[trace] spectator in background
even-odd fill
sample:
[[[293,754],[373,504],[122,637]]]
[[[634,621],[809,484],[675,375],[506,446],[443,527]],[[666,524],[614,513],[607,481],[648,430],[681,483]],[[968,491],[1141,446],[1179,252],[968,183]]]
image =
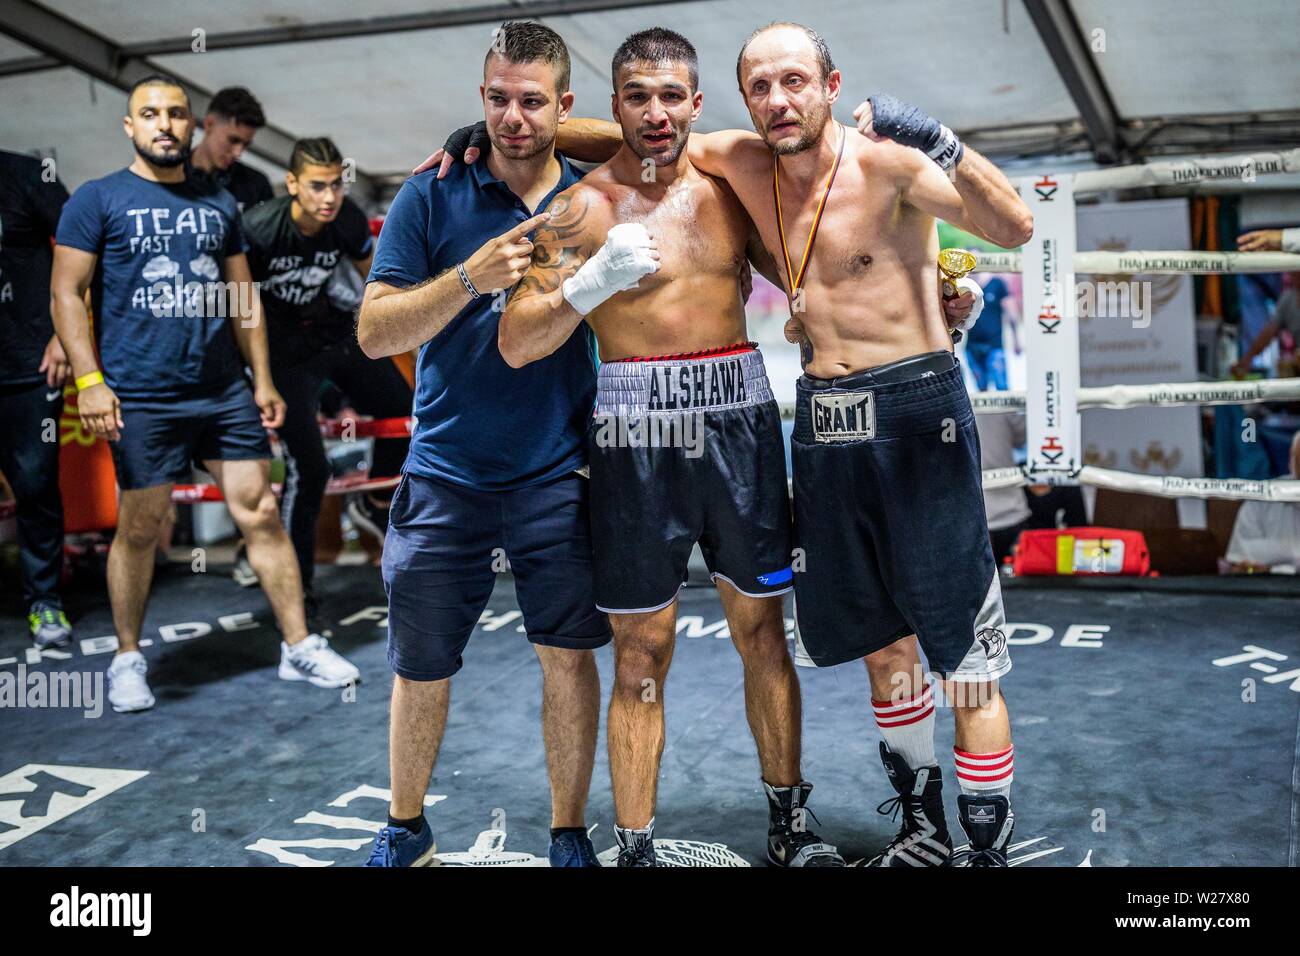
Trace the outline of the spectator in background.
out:
[[[1300,226],[1283,229],[1269,229],[1246,232],[1237,238],[1238,251],[1247,252],[1278,251],[1300,253]]]
[[[63,387],[71,366],[54,331],[50,313],[51,244],[68,192],[57,178],[47,175],[41,160],[0,150],[0,468],[15,492],[20,584],[32,639],[38,649],[69,643],[72,632],[58,593],[63,563],[64,524],[59,482],[59,421],[63,403]]]
[[[1007,366],[1004,345],[1004,324],[1009,324],[1015,352],[1019,355],[1021,348],[1018,326],[1018,308],[1003,277],[993,275],[983,287],[984,299],[983,310],[975,324],[965,333],[966,339],[965,357],[977,390],[1008,390]]]
[[[1300,504],[1294,502],[1249,500],[1242,503],[1238,511],[1226,557],[1227,569],[1230,573],[1295,573],[1300,563]],[[1292,439],[1290,454],[1290,478],[1300,478],[1300,430]]]
[[[1297,290],[1300,286],[1300,273],[1289,273],[1288,278],[1288,286],[1278,298],[1271,321],[1262,328],[1241,357],[1232,367],[1233,376],[1243,376],[1249,372],[1255,357],[1265,350],[1279,333],[1284,330],[1288,332],[1294,341],[1300,340],[1300,301],[1297,297]]]
[[[203,121],[203,138],[190,156],[189,178],[201,189],[225,188],[233,195],[241,211],[274,197],[270,181],[264,174],[238,161],[251,144],[258,129],[267,124],[260,102],[244,87],[227,87],[214,93]]]
[[[991,545],[997,563],[1000,567],[1017,541],[1021,531],[1028,527],[1031,512],[1022,486],[984,490],[984,498]],[[1024,414],[1017,412],[1000,414],[976,414],[976,423],[979,436],[982,470],[1010,467],[1016,464],[1014,451],[1025,444],[1026,420]]]

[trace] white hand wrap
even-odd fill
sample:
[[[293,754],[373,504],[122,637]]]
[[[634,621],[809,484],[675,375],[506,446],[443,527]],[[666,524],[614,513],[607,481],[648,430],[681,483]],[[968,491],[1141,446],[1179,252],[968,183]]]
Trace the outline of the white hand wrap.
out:
[[[650,255],[654,245],[642,223],[623,223],[610,228],[605,243],[596,254],[583,265],[576,274],[564,281],[562,291],[565,300],[580,314],[585,316],[615,294],[638,286],[639,279],[658,270],[660,263]]]
[[[985,300],[983,289],[975,280],[968,277],[962,277],[954,283],[959,295],[970,292],[974,295],[974,301],[969,315],[957,328],[964,332],[970,330],[975,324],[983,310]]]

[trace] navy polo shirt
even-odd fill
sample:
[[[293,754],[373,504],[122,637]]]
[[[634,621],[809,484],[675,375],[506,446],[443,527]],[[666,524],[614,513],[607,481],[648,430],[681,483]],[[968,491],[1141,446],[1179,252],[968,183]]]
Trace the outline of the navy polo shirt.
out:
[[[545,483],[585,464],[585,433],[591,418],[596,386],[594,347],[586,326],[581,324],[559,350],[519,370],[507,366],[498,349],[498,328],[501,312],[494,308],[494,297],[489,291],[463,308],[441,332],[420,347],[418,355],[413,435],[404,471],[481,490],[507,490]],[[369,280],[405,288],[439,275],[469,258],[482,245],[535,214],[481,161],[472,165],[456,164],[442,181],[434,169],[407,179],[391,205],[378,240]],[[557,156],[562,168],[559,182],[537,207],[542,212],[557,195],[582,177],[563,156]]]

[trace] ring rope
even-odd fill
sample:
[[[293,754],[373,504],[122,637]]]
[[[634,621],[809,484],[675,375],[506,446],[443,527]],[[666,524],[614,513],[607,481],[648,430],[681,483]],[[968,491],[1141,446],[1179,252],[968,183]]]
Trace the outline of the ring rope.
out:
[[[400,481],[400,476],[374,479],[362,475],[330,479],[324,492],[327,496],[386,490],[395,487]],[[189,504],[226,501],[216,483],[196,483],[194,484],[177,484],[172,487],[171,500],[175,503]],[[272,490],[278,497],[283,489],[281,483],[272,483]]]
[[[1198,275],[1285,272],[1300,271],[1300,254],[1275,252],[1184,251],[1180,250],[1135,250],[1131,251],[1083,251],[1075,253],[1073,260],[1076,273],[1095,275]],[[975,273],[1023,273],[1023,258],[1020,252],[990,252],[971,250],[977,261]]]
[[[356,419],[350,418],[321,420],[320,427],[322,437],[347,439],[367,437],[386,439],[402,439],[411,437],[414,421],[414,417],[404,417],[380,419]]]
[[[1222,157],[1207,157],[1188,160],[1170,160],[1085,171],[1073,174],[1073,190],[1076,195],[1080,193],[1154,186],[1173,186],[1190,185],[1206,181],[1229,182],[1236,181],[1244,189],[1251,188],[1260,176],[1300,172],[1300,147],[1285,151],[1263,152]]]
[[[1078,408],[1124,409],[1147,406],[1168,407],[1194,405],[1233,405],[1300,400],[1300,378],[1281,379],[1103,386],[1078,388]],[[971,394],[972,404],[976,413],[991,414],[1025,410],[1026,394],[1023,390],[1009,391],[984,391]]]
[[[1229,381],[1083,387],[1077,390],[1079,408],[1125,409],[1144,406],[1167,407],[1194,405],[1236,405],[1266,402],[1300,401],[1300,377],[1265,380]],[[978,414],[995,414],[1025,411],[1027,394],[1022,390],[974,392],[970,397],[974,411]],[[782,420],[793,421],[795,414],[795,403],[781,403]]]
[[[1071,475],[1078,483],[1106,489],[1171,498],[1216,498],[1273,502],[1300,502],[1300,480],[1292,479],[1257,480],[1145,475],[1084,465]],[[982,471],[982,484],[985,491],[1043,483],[1034,480],[1034,476],[1020,466]]]

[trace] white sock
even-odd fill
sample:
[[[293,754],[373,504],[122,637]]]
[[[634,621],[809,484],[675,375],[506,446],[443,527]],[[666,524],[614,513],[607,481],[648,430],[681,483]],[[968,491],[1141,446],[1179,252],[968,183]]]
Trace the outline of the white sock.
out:
[[[900,755],[912,770],[935,765],[937,761],[934,748],[934,702],[931,688],[928,684],[918,696],[886,701],[872,700],[873,712],[884,741],[891,751]]]
[[[958,780],[963,793],[970,795],[1002,795],[1009,800],[1014,768],[1014,746],[1010,746],[997,752],[982,754],[970,753],[954,747],[954,758]]]

